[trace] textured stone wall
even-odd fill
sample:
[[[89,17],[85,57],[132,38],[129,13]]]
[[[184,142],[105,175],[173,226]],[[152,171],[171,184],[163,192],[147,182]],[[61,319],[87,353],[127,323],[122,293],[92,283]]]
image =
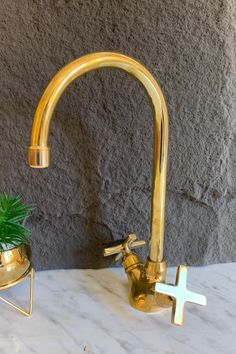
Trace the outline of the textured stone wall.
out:
[[[48,170],[33,170],[26,165],[26,150],[29,139],[32,120],[37,103],[47,83],[64,64],[88,52],[105,50],[122,52],[139,60],[150,69],[163,89],[168,104],[170,119],[170,139],[167,194],[165,254],[170,265],[184,261],[190,264],[201,264],[236,260],[236,129],[235,74],[236,53],[235,48],[236,16],[234,0],[201,0],[197,1],[167,0],[96,0],[92,1],[64,0],[2,0],[0,4],[0,88],[0,170],[1,190],[25,195],[25,200],[37,203],[37,209],[28,224],[33,229],[32,244],[34,261],[38,269],[70,267],[102,267],[114,264],[112,259],[104,259],[102,255],[103,243],[121,238],[134,230],[140,238],[148,239],[149,231],[151,184],[152,143],[153,139],[152,114],[147,97],[138,83],[126,73],[110,69],[93,72],[77,80],[68,89],[61,99],[55,113],[51,127],[49,140],[52,148],[52,164]]]

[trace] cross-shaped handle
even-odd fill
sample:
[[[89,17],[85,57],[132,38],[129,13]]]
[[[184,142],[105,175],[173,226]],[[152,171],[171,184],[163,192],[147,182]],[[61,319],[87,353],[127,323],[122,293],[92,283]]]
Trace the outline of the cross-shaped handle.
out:
[[[175,285],[171,285],[162,283],[156,283],[155,290],[159,293],[167,295],[173,298],[172,317],[172,322],[178,325],[182,325],[184,316],[184,308],[185,302],[189,302],[201,305],[207,305],[207,300],[205,296],[190,291],[186,288],[187,282],[187,266],[183,265],[179,265],[177,270],[176,279]]]
[[[105,257],[108,256],[112,255],[117,254],[116,258],[114,259],[116,260],[120,259],[123,255],[131,253],[131,249],[140,247],[146,244],[144,240],[137,240],[137,236],[134,234],[130,234],[126,239],[122,240],[120,244],[106,248],[104,249],[103,254]]]

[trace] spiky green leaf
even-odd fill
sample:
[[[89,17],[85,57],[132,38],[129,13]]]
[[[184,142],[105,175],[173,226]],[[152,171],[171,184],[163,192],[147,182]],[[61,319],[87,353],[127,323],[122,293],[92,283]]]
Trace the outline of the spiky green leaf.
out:
[[[27,243],[29,237],[31,233],[29,229],[28,229],[22,224],[31,213],[34,208],[32,205],[26,204],[22,202],[22,196],[10,196],[3,192],[0,196],[0,252],[9,247],[14,247],[18,246],[23,243]]]

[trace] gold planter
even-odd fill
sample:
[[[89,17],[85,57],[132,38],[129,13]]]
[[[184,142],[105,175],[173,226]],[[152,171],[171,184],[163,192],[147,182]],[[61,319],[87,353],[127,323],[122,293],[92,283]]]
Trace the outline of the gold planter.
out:
[[[31,265],[27,252],[25,244],[11,249],[0,253],[0,288],[4,287],[9,287],[22,278],[23,275],[28,272]]]
[[[34,270],[30,261],[29,256],[29,247],[23,245],[19,246],[2,252],[0,252],[0,291],[11,287],[17,284],[23,280],[27,277],[30,277],[30,290],[29,309],[25,310],[9,301],[1,297],[0,296],[0,300],[1,300],[16,309],[22,313],[29,316],[32,312],[33,292],[33,286]]]

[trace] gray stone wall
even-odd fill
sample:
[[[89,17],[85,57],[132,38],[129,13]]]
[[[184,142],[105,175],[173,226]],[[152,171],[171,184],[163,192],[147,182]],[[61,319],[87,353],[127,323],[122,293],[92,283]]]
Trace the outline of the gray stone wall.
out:
[[[136,81],[125,73],[110,69],[93,72],[77,80],[68,88],[57,107],[51,127],[49,140],[52,148],[52,164],[48,170],[33,170],[26,165],[26,153],[34,111],[45,86],[52,77],[64,64],[88,52],[105,50],[122,52],[139,60],[153,73],[162,88],[168,104],[170,119],[170,139],[167,192],[165,254],[169,264],[184,262],[191,264],[203,264],[236,260],[236,139],[235,64],[236,60],[235,43],[236,6],[233,0],[186,1],[178,0],[98,0],[94,1],[64,0],[2,0],[0,4],[0,89],[0,169],[1,191],[23,194],[26,201],[37,203],[37,209],[28,224],[33,229],[32,244],[34,262],[38,269],[77,267],[101,267],[114,265],[112,259],[104,259],[102,255],[103,243],[121,238],[134,230],[140,238],[148,239],[149,231],[151,184],[152,143],[153,139],[152,113],[145,93]],[[140,252],[145,255],[147,247]]]

